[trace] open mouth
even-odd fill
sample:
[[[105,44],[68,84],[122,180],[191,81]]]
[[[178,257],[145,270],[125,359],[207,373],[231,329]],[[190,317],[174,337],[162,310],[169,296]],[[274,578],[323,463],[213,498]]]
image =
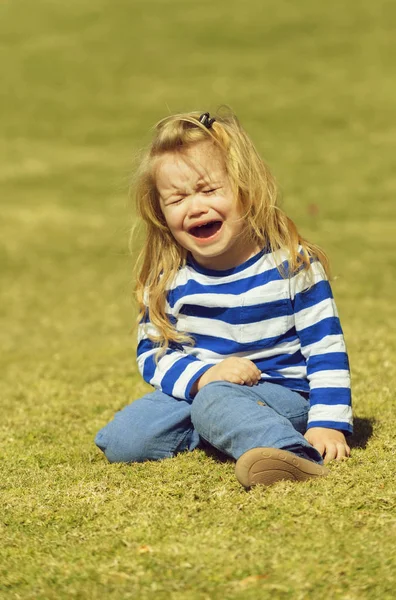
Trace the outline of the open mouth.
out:
[[[191,235],[197,238],[207,238],[211,237],[221,229],[222,225],[222,221],[211,221],[206,223],[199,226],[192,227],[189,231]]]

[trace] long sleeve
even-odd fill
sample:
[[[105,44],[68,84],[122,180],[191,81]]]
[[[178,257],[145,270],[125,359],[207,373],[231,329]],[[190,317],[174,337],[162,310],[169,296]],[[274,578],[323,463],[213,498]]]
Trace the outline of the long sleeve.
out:
[[[144,380],[151,385],[167,394],[179,399],[192,400],[191,394],[191,390],[196,380],[213,365],[200,360],[190,354],[185,353],[182,348],[175,345],[170,345],[166,352],[156,360],[156,354],[159,346],[149,339],[149,334],[155,335],[156,329],[147,319],[139,325],[138,335],[137,362],[139,370]]]
[[[301,351],[306,361],[307,375],[310,388],[310,408],[308,422],[308,429],[312,427],[323,427],[341,430],[347,433],[352,433],[352,416],[349,363],[342,330],[330,285],[325,276],[322,266],[317,261],[311,265],[312,279],[305,271],[301,271],[290,280],[291,297],[294,309],[296,331],[301,343]]]

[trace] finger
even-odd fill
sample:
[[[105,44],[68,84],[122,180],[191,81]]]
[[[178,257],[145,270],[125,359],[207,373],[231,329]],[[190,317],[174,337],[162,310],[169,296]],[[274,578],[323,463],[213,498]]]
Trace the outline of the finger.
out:
[[[237,366],[233,366],[233,368],[228,368],[227,373],[231,376],[232,376],[245,380],[249,379],[249,375],[246,371],[246,369],[242,368],[238,365]]]
[[[261,371],[257,366],[252,363],[254,368],[253,370],[255,377],[260,378],[261,378]]]
[[[244,382],[243,378],[239,377],[240,378],[236,377],[232,379],[229,379],[230,382],[239,385],[244,385],[245,382]]]
[[[244,359],[240,359],[246,364],[246,367],[248,367],[251,374],[255,377],[261,377],[261,372],[255,364],[254,362],[249,359],[242,358]]]
[[[320,454],[323,458],[325,451],[325,446],[323,443],[319,442],[316,443],[312,445]]]
[[[252,382],[252,384],[257,382],[259,379],[257,375],[257,373],[245,373],[245,375],[246,379]]]
[[[256,370],[257,370],[255,366],[252,362],[247,360],[244,360],[239,363],[238,368],[243,372],[252,376],[256,374]]]
[[[319,452],[321,456],[323,456],[325,451],[325,444],[322,442],[315,441],[311,441],[309,434],[309,430],[304,436],[307,441]]]
[[[336,459],[338,460],[342,460],[348,456],[347,449],[349,449],[349,448],[346,444],[338,442],[337,445],[337,452]]]
[[[261,373],[260,369],[257,368],[256,365],[252,365],[255,367],[252,370],[252,371],[255,377],[261,377]]]
[[[325,456],[324,460],[325,464],[329,462],[337,457],[337,445],[333,443],[329,443],[326,445],[325,452]]]
[[[253,369],[250,375],[251,379],[254,383],[257,383],[261,378],[261,371],[257,370],[259,369]]]
[[[257,379],[256,373],[251,370],[248,370],[244,369],[243,371],[239,371],[239,375],[244,381],[244,383],[248,385],[252,385],[256,383]]]
[[[231,383],[242,385],[245,383],[244,378],[238,373],[233,372],[229,372],[225,374],[223,374],[222,379]]]
[[[243,377],[245,385],[252,386],[256,383],[255,379],[251,378]]]

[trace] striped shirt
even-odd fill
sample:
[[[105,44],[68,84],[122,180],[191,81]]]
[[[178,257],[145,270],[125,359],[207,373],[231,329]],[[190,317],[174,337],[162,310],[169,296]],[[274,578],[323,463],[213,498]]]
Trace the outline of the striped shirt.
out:
[[[149,335],[156,335],[156,330],[147,317],[139,326],[137,356],[139,369],[145,381],[165,393],[179,399],[191,400],[191,390],[196,380],[210,367],[231,356],[244,357],[253,361],[260,370],[262,381],[279,384],[309,396],[310,405],[308,427],[326,427],[352,433],[352,418],[349,365],[342,331],[330,285],[319,262],[312,262],[309,274],[304,268],[288,278],[288,264],[285,253],[263,250],[242,264],[226,271],[217,271],[204,268],[191,259],[179,271],[167,292],[166,313],[179,331],[188,333],[196,341],[194,345],[172,343],[156,363],[155,356],[158,346],[150,340]],[[280,262],[282,266],[283,277],[277,266]]]

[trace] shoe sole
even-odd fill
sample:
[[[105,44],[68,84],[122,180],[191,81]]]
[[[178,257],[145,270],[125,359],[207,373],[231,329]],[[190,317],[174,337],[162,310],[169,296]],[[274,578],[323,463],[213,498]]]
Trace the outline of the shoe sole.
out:
[[[309,460],[297,456],[291,452],[274,448],[254,448],[244,453],[237,461],[235,468],[235,473],[238,480],[244,487],[249,488],[255,485],[264,485],[268,486],[282,480],[303,481],[313,478],[327,476],[329,472],[325,467]]]

